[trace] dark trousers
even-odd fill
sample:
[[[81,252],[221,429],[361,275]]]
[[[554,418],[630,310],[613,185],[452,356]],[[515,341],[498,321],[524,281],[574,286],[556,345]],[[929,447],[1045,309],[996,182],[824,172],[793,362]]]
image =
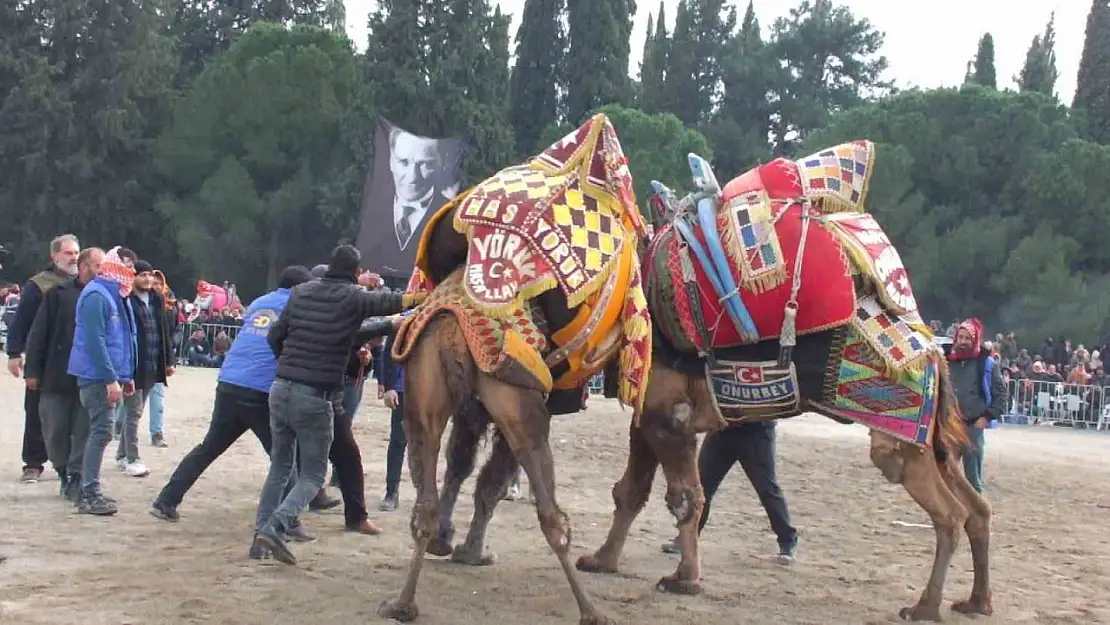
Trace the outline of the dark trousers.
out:
[[[252,431],[269,456],[272,443],[268,394],[238,386],[220,383],[217,388],[212,418],[207,432],[202,442],[192,449],[179,464],[158,496],[157,502],[177,507],[181,503],[185,495],[205,470],[247,431]]]
[[[352,419],[342,407],[341,394],[337,393],[333,405],[333,438],[329,452],[329,458],[334,467],[334,474],[337,479],[344,505],[345,526],[356,530],[368,517],[365,501],[365,488],[361,452],[352,430]]]
[[[32,468],[42,470],[48,458],[47,447],[44,439],[39,407],[40,391],[27,389],[25,391],[25,422],[22,446],[22,459],[25,469]]]
[[[775,426],[760,423],[730,428],[709,434],[704,438],[698,459],[698,468],[706,499],[699,525],[699,535],[708,520],[711,500],[731,468],[739,462],[757,494],[768,516],[772,528],[780,546],[793,546],[797,541],[797,532],[791,524],[786,500],[776,480],[775,459]]]
[[[387,451],[386,476],[386,495],[397,495],[405,456],[406,440],[403,424],[404,417],[403,402],[403,393],[399,393],[398,405],[392,409],[389,441]]]

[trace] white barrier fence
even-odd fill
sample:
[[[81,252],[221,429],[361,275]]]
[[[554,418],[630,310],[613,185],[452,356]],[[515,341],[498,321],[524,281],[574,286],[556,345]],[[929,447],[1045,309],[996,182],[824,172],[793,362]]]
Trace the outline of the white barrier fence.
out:
[[[1002,421],[1007,424],[1040,425],[1063,425],[1080,428],[1103,430],[1110,426],[1110,387],[1083,385],[1033,380],[1011,380],[1009,384],[1009,407]]]

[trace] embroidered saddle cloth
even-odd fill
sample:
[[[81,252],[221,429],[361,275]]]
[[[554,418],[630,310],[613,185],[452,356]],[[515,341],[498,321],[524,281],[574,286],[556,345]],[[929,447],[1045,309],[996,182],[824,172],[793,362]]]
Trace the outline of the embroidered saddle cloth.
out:
[[[647,266],[648,295],[657,326],[678,350],[702,352],[779,338],[797,275],[795,333],[800,336],[851,324],[874,346],[891,372],[922,364],[933,343],[922,321],[901,258],[874,218],[863,211],[874,160],[874,144],[861,141],[837,146],[797,161],[778,159],[740,175],[724,186],[717,200],[716,226],[729,270],[759,337],[744,336],[731,319],[705,268],[676,229],[665,226],[651,243]],[[707,234],[698,226],[693,235],[705,247]]]
[[[548,384],[548,388],[575,388],[591,378],[618,352],[621,363],[620,399],[639,410],[650,366],[651,326],[635,248],[648,231],[636,205],[631,179],[618,137],[607,117],[598,114],[527,163],[502,170],[444,205],[429,221],[417,251],[417,269],[409,288],[435,288],[425,276],[431,251],[428,243],[439,221],[450,218],[453,229],[468,239],[468,253],[460,282],[469,303],[465,313],[493,319],[519,318],[531,299],[550,289],[560,288],[576,317],[566,328],[550,328],[551,350],[544,355],[549,368],[565,362],[570,369]]]

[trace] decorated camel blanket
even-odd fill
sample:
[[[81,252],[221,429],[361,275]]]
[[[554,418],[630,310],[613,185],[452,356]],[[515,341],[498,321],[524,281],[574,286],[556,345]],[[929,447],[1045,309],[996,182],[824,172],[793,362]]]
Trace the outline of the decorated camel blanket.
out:
[[[470,352],[480,370],[502,381],[516,386],[549,392],[552,387],[552,377],[541,356],[548,348],[544,333],[529,309],[523,306],[516,308],[511,314],[495,317],[482,313],[469,298],[462,283],[463,272],[460,268],[429,292],[427,298],[403,321],[392,342],[392,357],[399,362],[407,361],[418,338],[433,319],[442,314],[449,314],[455,317],[464,336]]]
[[[752,335],[730,319],[725,300],[690,242],[673,224],[661,229],[653,240],[647,257],[646,284],[657,328],[680,351],[705,353],[782,339],[787,308],[793,308],[792,333],[798,337],[844,328],[848,343],[843,361],[837,359],[837,393],[823,395],[822,408],[912,442],[928,427],[935,409],[935,347],[918,311],[908,275],[898,253],[874,217],[864,211],[876,150],[871,142],[859,141],[836,146],[797,161],[778,159],[748,171],[727,183],[716,196],[715,235],[694,224],[694,246],[709,249],[716,236],[742,303],[755,327]],[[725,361],[707,374],[723,411],[786,414],[800,410],[798,383],[788,364],[774,359],[760,363]]]
[[[520,319],[528,301],[551,289],[561,289],[570,308],[578,312],[567,328],[551,328],[549,349],[544,355],[548,368],[566,362],[570,368],[547,386],[573,389],[604,367],[609,357],[619,354],[621,366],[620,399],[638,410],[641,406],[649,374],[651,347],[651,323],[641,278],[637,244],[649,231],[636,206],[631,177],[617,134],[608,119],[600,113],[525,164],[509,167],[488,178],[441,208],[429,221],[417,252],[417,269],[409,288],[440,289],[425,277],[432,250],[428,244],[437,224],[453,214],[452,229],[466,237],[469,249],[459,286],[468,303],[464,314],[490,318],[492,326],[502,319]]]

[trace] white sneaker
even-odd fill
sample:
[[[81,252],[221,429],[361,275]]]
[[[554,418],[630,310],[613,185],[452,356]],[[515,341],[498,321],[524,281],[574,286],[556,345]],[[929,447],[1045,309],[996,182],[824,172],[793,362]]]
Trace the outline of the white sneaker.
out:
[[[117,468],[122,472],[126,472],[129,466],[129,462],[125,458],[121,458],[116,460]]]
[[[125,471],[130,477],[144,477],[149,475],[150,471],[142,461],[138,460],[137,461],[127,464]]]

